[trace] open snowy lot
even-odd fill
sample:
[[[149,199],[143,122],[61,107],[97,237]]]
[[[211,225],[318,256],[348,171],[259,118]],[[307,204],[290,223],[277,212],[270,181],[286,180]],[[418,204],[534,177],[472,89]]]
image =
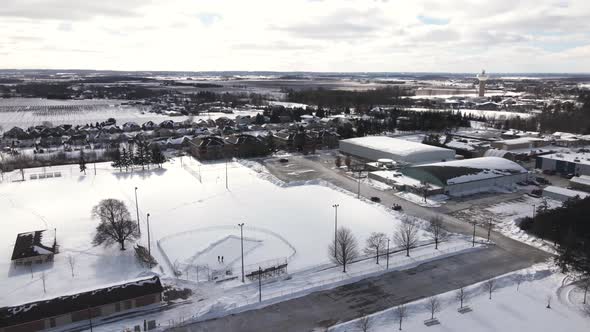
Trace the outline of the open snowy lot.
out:
[[[228,189],[226,189],[226,164],[220,163],[203,165],[188,158],[173,160],[160,169],[122,173],[114,170],[107,164],[97,164],[97,176],[90,165],[87,177],[78,172],[77,165],[26,170],[25,182],[10,182],[19,175],[8,174],[0,185],[0,205],[3,227],[0,237],[3,246],[0,255],[0,305],[11,305],[100,286],[104,284],[129,280],[152,272],[136,263],[133,250],[120,251],[115,247],[92,246],[92,238],[98,221],[91,219],[90,210],[103,198],[117,198],[126,202],[132,216],[135,216],[134,187],[138,187],[138,197],[142,234],[141,243],[147,246],[146,214],[151,213],[150,221],[152,252],[160,264],[153,272],[172,275],[171,265],[186,266],[207,266],[212,270],[221,267],[238,273],[239,259],[239,223],[244,222],[245,251],[245,265],[249,266],[288,259],[290,272],[328,263],[327,247],[334,237],[334,203],[340,204],[338,211],[338,225],[351,228],[361,247],[370,232],[380,231],[390,235],[400,223],[401,216],[380,206],[357,200],[351,195],[317,184],[284,187],[267,180],[265,175],[237,163],[229,163],[227,169]],[[61,250],[53,263],[37,266],[31,271],[26,267],[13,267],[10,258],[17,233],[46,229],[57,229],[57,240]],[[62,177],[30,180],[30,175],[45,172],[60,172]],[[67,256],[72,256],[76,261],[73,278]],[[45,273],[46,289],[44,293],[41,278]],[[217,256],[224,256],[224,264],[217,262]]]
[[[562,291],[561,282],[564,276],[558,273],[554,273],[546,266],[538,266],[497,278],[496,287],[491,300],[482,283],[465,288],[467,296],[465,303],[473,311],[462,314],[457,311],[459,304],[455,297],[456,291],[438,295],[442,310],[434,315],[440,321],[439,325],[425,326],[424,321],[431,318],[427,299],[407,304],[407,317],[403,320],[402,329],[406,331],[426,331],[430,332],[445,331],[584,331],[590,330],[590,318],[584,315],[579,302],[571,302],[568,291]],[[400,325],[393,308],[370,316],[372,327],[369,331],[376,332],[398,330]],[[332,332],[359,331],[357,320],[338,325],[328,331]],[[551,308],[547,308],[548,297],[551,297]],[[517,283],[518,278],[523,280],[518,287]]]

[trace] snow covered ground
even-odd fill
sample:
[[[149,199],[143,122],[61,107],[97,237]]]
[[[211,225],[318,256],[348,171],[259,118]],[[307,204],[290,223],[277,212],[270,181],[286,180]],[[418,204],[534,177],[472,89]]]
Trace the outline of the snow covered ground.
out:
[[[185,157],[181,165],[180,159],[174,159],[163,168],[141,172],[119,173],[106,164],[98,164],[96,177],[91,166],[86,177],[80,174],[76,165],[26,170],[25,182],[9,182],[19,178],[19,174],[6,174],[4,183],[0,183],[0,208],[3,212],[3,230],[0,235],[4,248],[0,254],[0,269],[7,272],[0,277],[0,305],[12,305],[126,280],[153,273],[136,263],[133,250],[120,251],[116,246],[109,247],[93,246],[91,242],[97,221],[90,218],[91,208],[104,198],[116,198],[125,201],[133,217],[135,213],[134,187],[138,187],[139,212],[142,230],[141,244],[147,245],[145,214],[150,213],[152,252],[160,264],[153,272],[171,276],[172,271],[164,256],[172,263],[208,265],[211,270],[217,268],[217,255],[225,256],[224,267],[236,270],[239,232],[238,223],[244,222],[244,236],[249,244],[245,250],[245,265],[252,265],[273,260],[288,259],[290,272],[328,263],[327,247],[333,238],[334,224],[334,203],[340,204],[338,212],[338,226],[351,228],[362,247],[369,233],[377,231],[389,234],[399,225],[401,215],[378,205],[356,199],[352,195],[318,184],[291,186],[281,186],[266,180],[267,176],[238,163],[230,163],[228,169],[228,190],[225,184],[225,163],[202,164]],[[10,257],[17,233],[37,230],[56,228],[60,253],[56,255],[54,263],[35,267],[33,273],[26,267],[12,267]],[[29,180],[29,174],[60,172],[62,177]],[[69,255],[75,258],[76,264],[73,278],[68,263]],[[45,271],[47,290],[43,292],[40,276]]]
[[[102,122],[112,117],[116,119],[118,124],[123,124],[127,122],[134,122],[141,124],[150,121],[158,123],[168,120],[179,122],[186,120],[189,116],[171,116],[150,112],[150,106],[121,106],[121,100],[104,100],[100,99],[94,100],[51,100],[36,98],[10,98],[8,99],[0,99],[0,123],[5,131],[15,126],[26,128],[30,126],[39,125],[46,120],[54,125],[66,124],[81,125],[89,123]],[[263,110],[234,110],[234,113],[205,113],[193,117],[194,121],[210,119],[214,120],[221,117],[232,119],[239,115],[244,116],[248,115],[255,116]]]
[[[441,324],[428,327],[423,322],[431,317],[427,299],[406,304],[409,316],[403,320],[402,329],[408,331],[426,331],[430,332],[443,331],[555,331],[590,331],[590,317],[584,316],[579,304],[569,301],[561,290],[562,274],[556,273],[549,267],[545,265],[539,265],[531,268],[497,278],[496,283],[497,287],[490,300],[487,292],[481,284],[472,285],[464,290],[468,295],[467,304],[473,311],[462,314],[457,311],[459,304],[455,297],[456,291],[449,292],[438,296],[442,304],[440,313],[434,314]],[[369,331],[376,332],[397,330],[399,326],[394,309],[389,309],[371,316],[370,321],[374,324]],[[332,332],[359,331],[357,320],[340,324],[329,330]],[[551,296],[551,308],[546,308],[548,300]],[[523,279],[522,283],[517,287],[518,279]]]
[[[559,201],[548,199],[532,197],[524,194],[520,199],[499,203],[486,208],[484,210],[493,214],[496,229],[505,235],[512,238],[549,251],[553,251],[552,245],[547,243],[533,235],[531,235],[520,229],[519,224],[519,220],[525,217],[532,217],[535,210],[544,204],[546,200],[548,210],[563,205]]]

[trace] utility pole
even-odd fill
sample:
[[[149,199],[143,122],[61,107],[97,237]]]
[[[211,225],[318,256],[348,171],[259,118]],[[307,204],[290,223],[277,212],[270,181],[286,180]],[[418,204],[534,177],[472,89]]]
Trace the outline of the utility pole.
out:
[[[359,170],[358,179],[357,197],[357,199],[360,199],[360,188],[361,172],[363,171]]]
[[[149,264],[150,268],[152,267],[151,264],[151,258],[152,260],[151,251],[150,233],[149,219],[150,215],[150,213],[147,213],[147,219],[146,217],[147,227],[148,242],[148,246]]]
[[[260,266],[259,267],[259,302],[261,302],[261,284],[262,270]]]
[[[387,255],[386,264],[386,268],[388,271],[389,263],[389,250],[390,240],[388,237],[387,242]]]
[[[333,204],[332,207],[334,207],[335,211],[335,223],[334,240],[334,257],[338,256],[337,255],[337,210],[339,206],[339,204]]]
[[[225,179],[226,184],[226,188],[227,190],[229,189],[228,186],[228,167],[229,159],[226,159],[225,177],[227,179]]]
[[[89,320],[90,332],[94,331],[93,330],[92,319],[90,307],[88,305],[87,309],[88,319]]]
[[[94,162],[94,171],[95,177],[97,173],[96,168],[96,162]]]
[[[473,225],[473,232],[472,243],[472,247],[476,246],[475,245],[475,241],[476,229],[476,223],[474,220]]]
[[[487,241],[490,242],[491,231],[493,223],[492,224],[492,219],[490,218],[488,218],[488,228],[487,237]]]
[[[139,215],[138,202],[137,193],[138,187],[135,187],[135,194],[136,212],[137,220],[138,230],[139,234],[141,234],[140,223]]]
[[[244,276],[244,260],[243,241],[243,229],[244,223],[241,223],[237,225],[240,227],[241,237],[241,263],[242,283],[246,282],[245,281]]]
[[[532,217],[535,218],[536,208],[535,204],[531,205],[533,206],[533,212]]]

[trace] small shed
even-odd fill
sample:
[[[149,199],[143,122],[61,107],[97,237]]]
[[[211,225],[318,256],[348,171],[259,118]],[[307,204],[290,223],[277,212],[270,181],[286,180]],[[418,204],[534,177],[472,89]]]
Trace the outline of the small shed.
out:
[[[53,260],[53,256],[57,253],[56,232],[55,230],[41,230],[23,233],[18,233],[11,259],[16,265],[47,262]]]

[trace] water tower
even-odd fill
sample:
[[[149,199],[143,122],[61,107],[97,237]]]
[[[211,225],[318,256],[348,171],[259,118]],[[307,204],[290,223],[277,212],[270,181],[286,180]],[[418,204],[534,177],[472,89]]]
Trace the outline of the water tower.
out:
[[[485,70],[482,70],[482,72],[476,76],[479,82],[479,97],[484,97],[485,93],[485,86],[486,82],[489,78],[490,77],[486,74]]]

